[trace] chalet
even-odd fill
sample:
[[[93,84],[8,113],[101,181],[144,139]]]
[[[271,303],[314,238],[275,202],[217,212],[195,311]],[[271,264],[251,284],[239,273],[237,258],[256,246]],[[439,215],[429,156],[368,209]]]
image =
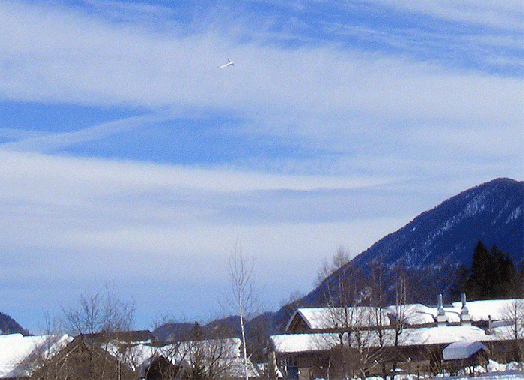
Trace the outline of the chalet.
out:
[[[450,373],[455,374],[461,369],[467,367],[475,367],[480,366],[485,367],[488,362],[489,349],[483,344],[477,341],[461,341],[450,344],[442,350],[443,365]]]
[[[83,335],[79,335],[72,341],[49,360],[44,361],[32,374],[31,378],[39,380],[64,379],[74,380],[91,379],[124,380],[132,380],[136,379],[133,369],[118,357],[110,353],[99,341]]]
[[[54,336],[50,335],[40,336],[24,336],[20,334],[11,334],[9,335],[0,335],[0,379],[21,378],[29,378],[35,368],[37,368],[42,360],[50,359],[54,355],[72,339],[66,335]]]
[[[190,377],[196,373],[208,378],[244,379],[246,368],[248,377],[253,378],[259,376],[256,368],[248,358],[246,364],[240,354],[241,342],[240,338],[224,338],[216,339],[176,342],[165,344],[141,344],[134,347],[132,357],[136,358],[138,364],[136,368],[142,379],[166,379]]]
[[[286,334],[270,336],[270,348],[273,352],[278,366],[283,376],[290,379],[335,378],[349,375],[353,376],[372,375],[384,376],[399,370],[412,373],[439,373],[447,362],[443,358],[444,349],[451,346],[446,355],[453,351],[453,344],[470,348],[482,345],[485,349],[474,353],[474,358],[452,359],[465,365],[486,355],[502,361],[509,360],[507,353],[516,351],[515,341],[524,342],[524,326],[520,325],[522,330],[516,333],[517,323],[511,317],[511,311],[524,300],[506,300],[466,302],[464,295],[461,301],[445,307],[440,296],[436,308],[417,304],[373,309],[369,307],[343,308],[303,308],[296,311],[287,325]]]

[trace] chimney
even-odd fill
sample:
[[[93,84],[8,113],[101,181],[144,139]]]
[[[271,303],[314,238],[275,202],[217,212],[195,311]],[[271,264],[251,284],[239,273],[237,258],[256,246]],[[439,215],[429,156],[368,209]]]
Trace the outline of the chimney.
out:
[[[493,323],[491,315],[488,315],[488,327],[486,333],[486,335],[491,335],[493,332]]]
[[[437,316],[436,320],[438,326],[442,326],[447,324],[447,320],[443,306],[442,294],[439,294],[438,298],[437,307]]]
[[[471,316],[468,309],[466,305],[466,294],[462,292],[461,297],[461,301],[462,305],[461,309],[460,316],[461,325],[468,326],[472,325],[471,324]]]

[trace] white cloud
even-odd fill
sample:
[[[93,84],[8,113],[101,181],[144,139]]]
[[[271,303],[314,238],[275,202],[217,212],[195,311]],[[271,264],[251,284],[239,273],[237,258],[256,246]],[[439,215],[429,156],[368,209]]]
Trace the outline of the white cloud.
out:
[[[425,1],[393,0],[372,0],[376,3],[381,4],[386,4],[401,9],[416,13],[421,13],[451,21],[474,23],[481,25],[506,29],[512,29],[522,32],[523,30],[524,10],[521,2],[517,1],[493,0],[447,0]]]
[[[15,135],[8,130],[5,133],[14,137],[19,137],[14,141],[0,145],[0,150],[9,151],[22,151],[46,153],[47,152],[52,153],[77,144],[99,140],[117,133],[129,130],[155,122],[159,122],[163,119],[159,116],[145,115],[147,116],[132,117],[120,120],[105,123],[87,128],[77,131],[57,133],[44,133],[30,134],[27,137],[28,133]]]
[[[112,24],[80,13],[45,7],[26,7],[2,3],[0,30],[3,41],[0,53],[7,71],[0,81],[0,94],[6,99],[64,102],[100,105],[128,104],[154,108],[175,105],[179,107],[225,109],[253,116],[250,112],[278,117],[282,115],[323,117],[330,114],[344,116],[355,112],[414,118],[422,117],[493,118],[496,111],[489,104],[505,104],[509,111],[515,111],[517,96],[522,94],[520,81],[510,78],[487,77],[475,72],[452,73],[437,65],[422,64],[388,56],[344,51],[334,46],[316,47],[286,50],[277,47],[235,43],[231,38],[211,29],[197,35],[179,37],[174,33],[157,34],[127,25]],[[216,70],[216,66],[229,56],[238,63],[234,70]],[[20,27],[20,19],[30,19]]]

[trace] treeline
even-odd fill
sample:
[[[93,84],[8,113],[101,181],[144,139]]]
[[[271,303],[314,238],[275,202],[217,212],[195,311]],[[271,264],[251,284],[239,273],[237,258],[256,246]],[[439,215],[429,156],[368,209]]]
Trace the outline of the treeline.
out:
[[[460,270],[459,275],[453,290],[455,296],[465,292],[470,300],[479,300],[509,298],[515,297],[516,298],[524,297],[523,291],[524,277],[524,260],[517,268],[510,257],[502,252],[494,245],[490,251],[480,239],[474,250],[472,263],[470,269],[463,265]]]

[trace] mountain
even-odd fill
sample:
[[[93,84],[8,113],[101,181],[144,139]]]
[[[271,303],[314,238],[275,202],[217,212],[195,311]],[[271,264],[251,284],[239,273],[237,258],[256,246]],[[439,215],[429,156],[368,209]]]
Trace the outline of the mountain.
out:
[[[19,333],[25,336],[29,334],[28,330],[24,329],[21,325],[16,322],[13,318],[6,314],[0,312],[0,330],[2,334],[10,334]]]
[[[494,180],[463,192],[445,201],[431,210],[420,215],[404,227],[380,240],[353,260],[353,264],[358,266],[371,262],[377,262],[391,266],[402,264],[411,268],[439,268],[448,264],[461,264],[470,265],[475,246],[480,239],[489,249],[494,245],[503,252],[511,257],[516,265],[522,263],[524,250],[524,224],[523,220],[524,202],[524,183],[505,178]]]
[[[421,214],[399,230],[383,238],[345,265],[352,268],[352,275],[358,277],[360,281],[356,281],[362,289],[369,285],[369,275],[371,270],[379,265],[385,269],[383,280],[389,287],[385,295],[386,301],[393,302],[392,285],[399,270],[406,272],[410,289],[411,302],[434,303],[439,293],[449,297],[461,264],[470,267],[476,243],[480,240],[489,248],[495,246],[510,257],[515,265],[524,265],[524,183],[505,178],[501,178],[485,183],[456,195],[432,209]],[[337,289],[339,273],[334,273],[315,289],[300,301],[301,305],[314,306],[325,304],[327,289]]]

